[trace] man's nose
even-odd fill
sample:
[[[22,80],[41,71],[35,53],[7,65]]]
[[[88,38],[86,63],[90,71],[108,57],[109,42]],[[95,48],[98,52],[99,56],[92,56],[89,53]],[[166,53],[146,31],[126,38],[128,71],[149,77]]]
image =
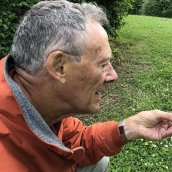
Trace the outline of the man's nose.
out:
[[[105,81],[108,82],[114,81],[118,79],[118,76],[116,72],[110,63],[109,69],[106,74]]]

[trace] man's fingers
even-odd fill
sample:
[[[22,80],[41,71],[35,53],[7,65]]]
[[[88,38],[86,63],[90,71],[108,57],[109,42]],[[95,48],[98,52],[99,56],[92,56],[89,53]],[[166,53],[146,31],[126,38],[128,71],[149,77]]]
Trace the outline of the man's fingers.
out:
[[[167,112],[156,110],[154,111],[156,112],[152,112],[156,115],[157,114],[158,115],[160,119],[166,120],[170,120],[172,123],[172,113],[171,112]]]
[[[169,129],[167,130],[163,133],[161,138],[163,139],[167,137],[172,136],[172,127],[169,127],[171,128],[167,128]]]
[[[162,116],[163,119],[170,120],[172,123],[172,113],[164,112],[164,114]]]

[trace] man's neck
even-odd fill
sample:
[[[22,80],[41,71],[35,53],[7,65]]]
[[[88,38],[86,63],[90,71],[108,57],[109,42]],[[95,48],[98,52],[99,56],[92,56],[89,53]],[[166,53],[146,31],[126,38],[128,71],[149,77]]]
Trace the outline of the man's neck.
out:
[[[70,108],[67,103],[66,103],[61,100],[59,100],[57,95],[55,95],[57,91],[52,90],[55,88],[51,85],[52,81],[50,83],[50,78],[46,73],[42,72],[41,74],[37,74],[33,76],[28,74],[22,70],[20,69],[16,69],[15,74],[13,77],[13,79],[20,87],[28,99],[37,110],[48,125],[51,125],[56,122],[59,121],[68,116],[70,116],[68,112],[70,112]]]

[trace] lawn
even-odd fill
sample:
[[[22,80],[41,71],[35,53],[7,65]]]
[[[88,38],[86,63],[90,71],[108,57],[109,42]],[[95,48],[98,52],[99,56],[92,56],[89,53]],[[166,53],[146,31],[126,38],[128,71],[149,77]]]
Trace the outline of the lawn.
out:
[[[92,121],[120,120],[126,117],[138,113],[136,112],[152,109],[158,109],[166,111],[172,111],[172,19],[153,17],[131,15],[125,18],[126,25],[120,30],[117,44],[111,37],[111,44],[114,54],[115,62],[114,66],[119,76],[119,80],[116,82],[108,86],[103,100],[101,114],[108,114],[106,115],[101,115],[99,114],[93,117]],[[132,171],[147,172],[156,172],[172,171],[172,139],[169,138],[159,142],[140,140],[136,140],[129,143],[124,147],[121,153],[111,158],[111,165],[110,167],[112,172],[128,172]]]

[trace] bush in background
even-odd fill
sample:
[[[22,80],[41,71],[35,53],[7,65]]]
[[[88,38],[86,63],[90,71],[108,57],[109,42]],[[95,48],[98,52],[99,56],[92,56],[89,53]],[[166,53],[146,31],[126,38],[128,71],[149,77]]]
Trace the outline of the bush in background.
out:
[[[37,2],[39,1],[37,0],[27,0],[23,1],[19,0],[12,0],[14,1],[8,0],[4,0],[0,2],[0,58],[1,58],[7,54],[10,50],[12,42],[12,39],[16,29],[18,23],[20,18],[30,7],[31,6]]]
[[[147,0],[144,5],[143,10],[143,14],[146,15],[152,16],[165,17],[172,18],[172,0]]]
[[[129,11],[129,14],[134,14],[138,15],[141,14],[141,10],[144,4],[145,0],[134,0],[134,2],[132,2],[132,7]]]
[[[7,54],[10,50],[14,33],[15,33],[16,28],[20,18],[32,5],[40,1],[41,0],[24,0],[26,1],[20,0],[1,0],[0,5],[0,58],[1,58]],[[116,37],[117,36],[116,31],[123,26],[124,22],[123,21],[123,16],[127,15],[128,14],[128,10],[131,9],[131,4],[134,0],[115,0],[117,1],[109,0],[94,0],[96,1],[90,0],[86,0],[86,2],[91,2],[96,3],[106,9],[107,15],[109,20],[109,24],[107,28],[108,33]],[[73,2],[78,2],[80,3],[84,0],[70,0]]]
[[[123,17],[127,15],[129,10],[132,8],[132,4],[133,0],[105,0],[97,0],[97,3],[104,7],[106,7],[105,8],[107,12],[107,16],[109,20],[109,24],[108,28],[106,28],[110,34],[116,37],[117,35],[116,31],[121,28],[124,24]]]

